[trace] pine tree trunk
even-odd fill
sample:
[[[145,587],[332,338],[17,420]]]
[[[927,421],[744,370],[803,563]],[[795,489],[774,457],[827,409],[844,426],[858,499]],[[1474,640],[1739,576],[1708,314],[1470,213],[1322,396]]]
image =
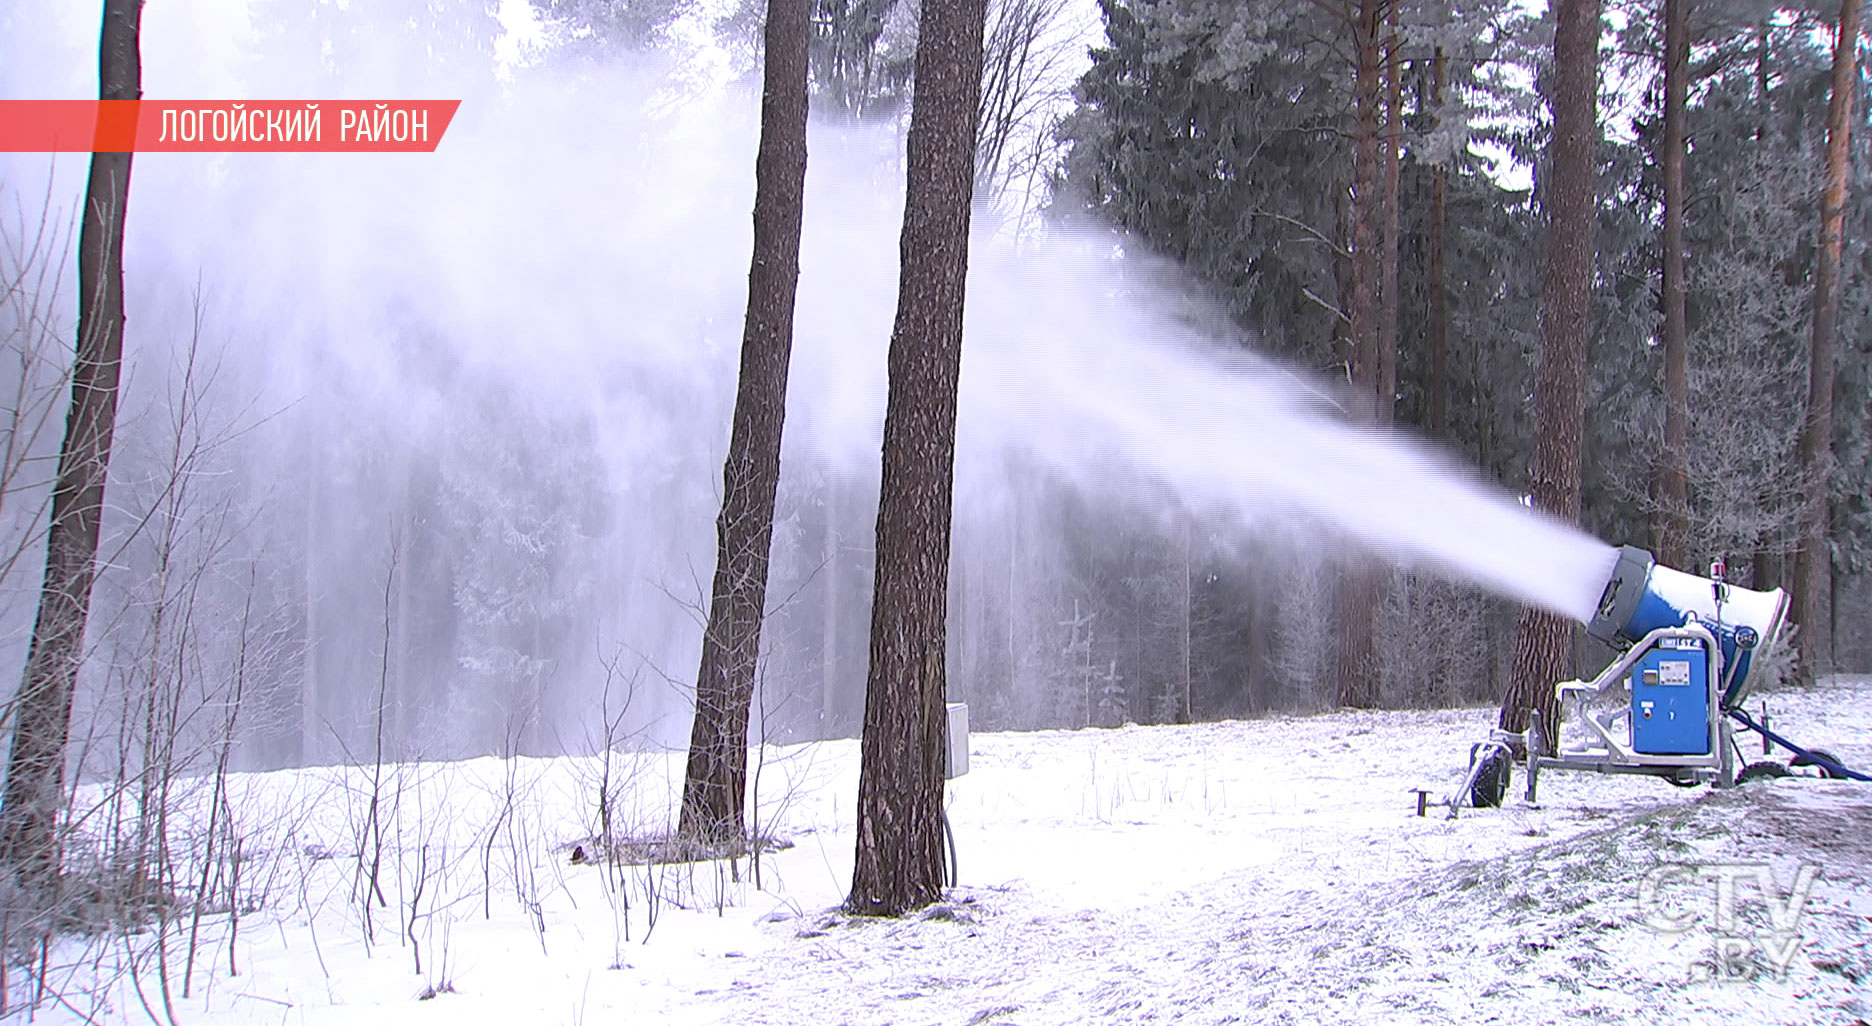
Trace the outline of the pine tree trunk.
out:
[[[1397,366],[1399,342],[1399,269],[1401,148],[1403,132],[1397,26],[1398,4],[1389,3],[1385,43],[1384,82],[1386,93],[1386,116],[1381,138],[1383,148],[1381,212],[1382,218],[1379,263],[1378,357],[1375,420],[1380,426],[1389,427],[1394,423],[1397,391]]]
[[[974,161],[975,123],[982,69],[986,0],[925,0],[916,57],[912,116],[907,143],[907,178],[898,306],[888,357],[889,382],[876,539],[876,579],[862,749],[854,875],[846,910],[862,915],[895,915],[938,901],[942,888],[941,823],[945,737],[945,625],[955,433]]]
[[[1431,438],[1442,439],[1449,436],[1448,397],[1448,314],[1445,251],[1445,230],[1447,214],[1447,165],[1439,162],[1432,170],[1432,192],[1428,247],[1429,251],[1429,331],[1428,346],[1429,380],[1425,431]],[[1433,59],[1432,107],[1436,110],[1432,126],[1440,125],[1447,59],[1439,46]]]
[[[1381,178],[1379,105],[1381,96],[1380,27],[1382,0],[1362,0],[1354,14],[1355,65],[1354,70],[1354,162],[1350,213],[1351,243],[1350,280],[1347,310],[1353,345],[1351,380],[1363,406],[1370,407],[1378,387],[1380,332],[1379,321],[1380,227],[1383,214]]]
[[[1017,716],[1019,708],[1018,696],[1023,692],[1023,640],[1021,624],[1022,595],[1019,588],[1021,560],[1021,497],[1017,491],[1009,496],[1010,512],[1008,523],[1009,540],[1006,581],[1007,637],[1007,670],[1004,682],[1008,697],[1007,708]]]
[[[317,572],[321,553],[318,535],[318,521],[321,505],[323,466],[323,450],[319,439],[312,439],[307,462],[310,471],[307,477],[305,563],[303,577],[305,612],[305,631],[301,663],[300,712],[300,766],[319,765],[323,732],[323,715],[320,706],[320,654],[319,580]]]
[[[1802,675],[1810,680],[1832,670],[1830,518],[1829,504],[1836,335],[1839,315],[1843,228],[1851,126],[1857,85],[1857,46],[1861,12],[1858,0],[1843,2],[1836,33],[1827,124],[1826,173],[1814,282],[1807,407],[1799,444],[1805,482],[1794,583],[1794,603]]]
[[[1380,386],[1380,226],[1384,212],[1380,181],[1379,134],[1381,0],[1362,0],[1353,15],[1355,53],[1354,84],[1355,101],[1354,158],[1351,219],[1351,278],[1347,305],[1353,343],[1350,378],[1355,392],[1375,422],[1381,415],[1377,399]],[[1375,570],[1367,560],[1356,559],[1341,576],[1337,661],[1339,706],[1370,707],[1377,702],[1378,666],[1375,645],[1376,593]]]
[[[1687,335],[1684,276],[1684,184],[1686,99],[1689,70],[1688,0],[1664,0],[1665,36],[1664,83],[1664,129],[1659,158],[1663,195],[1661,290],[1665,411],[1664,442],[1660,455],[1654,529],[1657,540],[1657,559],[1670,567],[1686,566],[1688,522],[1688,422]]]
[[[1182,519],[1181,570],[1181,622],[1179,626],[1179,663],[1178,696],[1175,722],[1186,724],[1193,722],[1193,705],[1191,687],[1191,661],[1193,641],[1193,603],[1191,545],[1193,529],[1190,516],[1185,515]]]
[[[1377,571],[1369,557],[1355,557],[1356,561],[1345,568],[1341,576],[1339,599],[1340,628],[1337,640],[1338,706],[1354,708],[1374,708],[1378,702],[1378,662],[1375,643],[1375,627],[1377,604]]]
[[[1768,137],[1773,110],[1773,102],[1770,89],[1771,73],[1770,22],[1765,21],[1756,26],[1755,85],[1755,96],[1758,118],[1753,136],[1758,143]]]
[[[404,496],[404,525],[400,538],[392,541],[401,548],[402,572],[395,577],[392,674],[390,680],[388,747],[394,761],[406,758],[409,727],[406,714],[413,701],[410,691],[412,672],[412,646],[410,623],[412,600],[412,580],[420,570],[417,565],[419,544],[416,533],[415,488],[407,486]],[[527,730],[531,733],[537,729],[538,711],[532,680],[524,682],[527,688],[526,711]]]
[[[807,71],[810,0],[769,0],[765,33],[762,127],[757,157],[753,253],[733,427],[723,475],[723,497],[718,522],[718,557],[698,674],[696,704],[679,824],[681,836],[713,845],[741,838],[747,775],[748,722],[760,645],[793,328],[806,171]]]
[[[79,240],[79,319],[70,406],[52,498],[44,579],[24,677],[14,704],[14,730],[0,815],[0,860],[29,893],[44,901],[54,891],[61,866],[56,826],[63,803],[63,772],[75,683],[81,665],[117,407],[124,324],[122,248],[132,153],[95,153],[91,163]],[[100,98],[106,100],[140,99],[140,0],[106,0],[100,40]]]
[[[1766,590],[1778,586],[1779,576],[1779,556],[1768,548],[1769,540],[1765,537],[1758,546],[1752,556],[1749,587],[1756,590]]]
[[[1555,77],[1551,100],[1553,128],[1549,177],[1542,190],[1549,225],[1540,358],[1535,381],[1535,434],[1529,487],[1534,506],[1565,522],[1577,523],[1581,508],[1581,443],[1583,431],[1585,359],[1590,320],[1591,283],[1594,255],[1594,154],[1597,138],[1597,53],[1600,29],[1600,0],[1556,0]],[[1570,655],[1572,623],[1545,611],[1524,608],[1517,623],[1509,684],[1500,709],[1499,725],[1514,732],[1525,729],[1529,708],[1540,710],[1550,750],[1559,719],[1552,685],[1565,675]]]
[[[839,492],[836,475],[828,475],[825,496],[825,517],[822,550],[823,567],[821,571],[825,596],[822,613],[821,654],[821,684],[820,737],[828,739],[836,737],[837,713],[837,686],[839,662],[839,569],[840,543],[838,511]]]
[[[957,595],[962,607],[955,621],[960,630],[954,639],[961,685],[957,690],[957,700],[972,700],[972,688],[983,680],[981,649],[985,618],[983,594],[984,562],[977,557],[979,546],[964,545],[956,558],[951,561],[952,575],[959,575]]]

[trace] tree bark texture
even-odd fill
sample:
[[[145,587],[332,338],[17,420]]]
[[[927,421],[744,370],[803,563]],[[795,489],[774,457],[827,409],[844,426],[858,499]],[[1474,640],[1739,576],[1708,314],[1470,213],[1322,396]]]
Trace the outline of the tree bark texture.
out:
[[[1449,436],[1448,395],[1448,314],[1445,253],[1445,231],[1447,215],[1447,166],[1441,162],[1432,169],[1432,191],[1428,246],[1429,276],[1428,284],[1429,304],[1428,356],[1429,382],[1425,431],[1431,438],[1442,439]],[[1439,46],[1432,61],[1432,84],[1433,127],[1440,125],[1447,63],[1447,58]]]
[[[1549,224],[1540,356],[1535,383],[1536,426],[1529,488],[1534,507],[1568,523],[1578,523],[1581,505],[1581,441],[1583,432],[1585,360],[1590,322],[1590,290],[1594,256],[1594,155],[1598,134],[1596,114],[1597,54],[1600,31],[1600,0],[1555,0],[1556,23],[1550,170],[1542,191]],[[1523,609],[1517,622],[1510,678],[1498,719],[1502,729],[1525,730],[1529,708],[1540,709],[1548,749],[1556,736],[1558,712],[1552,685],[1567,673],[1573,624],[1544,610]]]
[[[1665,413],[1664,436],[1657,476],[1656,516],[1657,558],[1668,566],[1683,568],[1688,560],[1688,436],[1689,404],[1686,309],[1684,274],[1684,179],[1687,82],[1689,73],[1688,0],[1664,0],[1665,35],[1663,135],[1658,163],[1662,179],[1663,209],[1661,291]]]
[[[738,841],[742,836],[747,778],[748,719],[755,685],[765,601],[793,329],[806,172],[807,80],[810,0],[769,0],[765,33],[761,138],[757,152],[753,251],[738,384],[729,451],[724,467],[722,504],[717,524],[718,554],[697,682],[696,707],[681,807],[679,834],[710,845]]]
[[[59,877],[58,817],[63,806],[63,772],[75,683],[81,664],[116,415],[124,325],[122,248],[132,153],[95,153],[91,163],[79,239],[79,317],[69,410],[52,497],[44,579],[24,675],[14,708],[14,729],[0,814],[0,859],[30,894],[43,899],[51,894]],[[99,63],[101,100],[140,99],[140,0],[107,0],[102,20]]]
[[[856,915],[896,915],[938,901],[943,884],[941,822],[945,736],[945,623],[957,400],[986,0],[925,0],[916,57],[912,117],[907,142],[907,179],[898,304],[888,356],[889,387],[883,443],[870,660],[863,731],[854,876],[845,908]]]
[[[1352,14],[1355,59],[1354,76],[1355,111],[1351,227],[1350,281],[1347,308],[1353,344],[1350,374],[1352,386],[1373,422],[1383,422],[1378,393],[1381,385],[1380,240],[1384,209],[1380,180],[1382,172],[1379,154],[1380,128],[1382,0],[1362,0]],[[1356,557],[1341,576],[1337,649],[1338,705],[1370,708],[1378,701],[1379,669],[1375,643],[1377,572],[1368,560]]]
[[[1397,24],[1398,4],[1388,3],[1384,50],[1384,86],[1386,94],[1386,116],[1381,136],[1382,156],[1381,235],[1379,257],[1378,363],[1377,371],[1375,420],[1382,428],[1392,426],[1395,418],[1399,337],[1399,268],[1401,147],[1403,131]]]
[[[1800,441],[1804,488],[1794,580],[1794,608],[1802,676],[1812,679],[1832,669],[1830,517],[1829,505],[1836,338],[1839,315],[1844,218],[1851,127],[1857,79],[1857,45],[1861,15],[1858,0],[1843,3],[1836,27],[1830,99],[1827,118],[1826,171],[1814,281],[1807,406]]]

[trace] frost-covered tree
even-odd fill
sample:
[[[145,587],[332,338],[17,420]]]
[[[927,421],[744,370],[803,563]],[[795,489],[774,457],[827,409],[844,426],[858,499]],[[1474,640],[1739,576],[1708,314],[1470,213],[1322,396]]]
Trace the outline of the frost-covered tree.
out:
[[[594,483],[601,471],[590,424],[579,418],[514,407],[498,385],[488,382],[455,408],[429,497],[413,496],[415,514],[402,539],[406,588],[447,588],[430,599],[431,615],[419,622],[417,597],[401,604],[405,645],[423,645],[445,657],[428,661],[426,673],[413,673],[405,690],[427,717],[417,734],[438,739],[453,754],[521,749],[538,753],[550,750],[552,705],[547,695],[564,655],[585,652],[596,588],[591,553],[606,516]],[[401,666],[421,665],[400,654]]]
[[[907,98],[916,42],[916,5],[898,0],[812,0],[809,60],[814,90],[820,110],[856,121],[892,116]]]
[[[694,8],[695,0],[531,0],[533,8],[556,37],[555,42],[572,54],[589,60],[607,55],[614,57],[650,47],[671,23]]]

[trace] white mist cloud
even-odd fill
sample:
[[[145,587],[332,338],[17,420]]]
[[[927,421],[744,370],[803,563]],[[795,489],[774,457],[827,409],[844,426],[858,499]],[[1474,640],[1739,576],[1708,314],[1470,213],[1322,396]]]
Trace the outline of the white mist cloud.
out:
[[[151,97],[461,98],[461,110],[436,154],[138,155],[131,191],[127,264],[132,361],[163,354],[177,338],[192,283],[206,283],[212,318],[257,402],[343,447],[334,459],[365,461],[444,435],[464,413],[463,368],[500,381],[516,433],[550,413],[591,425],[605,472],[583,486],[605,497],[613,525],[589,560],[604,567],[605,627],[678,679],[690,673],[700,632],[656,590],[691,591],[714,563],[713,521],[732,400],[750,243],[756,98],[735,89],[673,90],[667,63],[558,72],[520,60],[533,21],[508,0],[454,51],[343,6],[283,0],[162,2],[145,7],[144,69]],[[1536,517],[1425,446],[1340,424],[1322,387],[1279,365],[1225,350],[1164,267],[1136,255],[1114,260],[1115,238],[1061,233],[1042,246],[978,243],[970,277],[957,476],[960,518],[996,518],[1008,493],[1034,485],[1007,470],[1015,453],[1109,502],[1157,492],[1248,538],[1296,515],[1396,557],[1429,563],[1501,593],[1579,617],[1589,616],[1612,559],[1607,545]],[[884,359],[896,297],[902,151],[891,132],[814,127],[788,426],[786,474],[827,473],[875,483],[884,396]],[[5,96],[83,95],[95,64],[95,19],[75,6],[45,1],[9,15]],[[32,198],[49,162],[29,155],[0,163],[7,189]],[[65,159],[53,188],[58,201],[76,210],[82,160]],[[248,467],[257,478],[293,479],[309,469],[279,453],[279,465]],[[363,492],[344,498],[364,515],[385,496]],[[326,554],[341,565],[375,558],[362,552]]]

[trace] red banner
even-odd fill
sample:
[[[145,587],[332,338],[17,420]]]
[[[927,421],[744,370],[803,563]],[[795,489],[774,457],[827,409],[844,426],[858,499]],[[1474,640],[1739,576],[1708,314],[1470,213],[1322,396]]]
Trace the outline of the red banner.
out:
[[[0,100],[0,152],[434,152],[461,101],[50,101]]]

